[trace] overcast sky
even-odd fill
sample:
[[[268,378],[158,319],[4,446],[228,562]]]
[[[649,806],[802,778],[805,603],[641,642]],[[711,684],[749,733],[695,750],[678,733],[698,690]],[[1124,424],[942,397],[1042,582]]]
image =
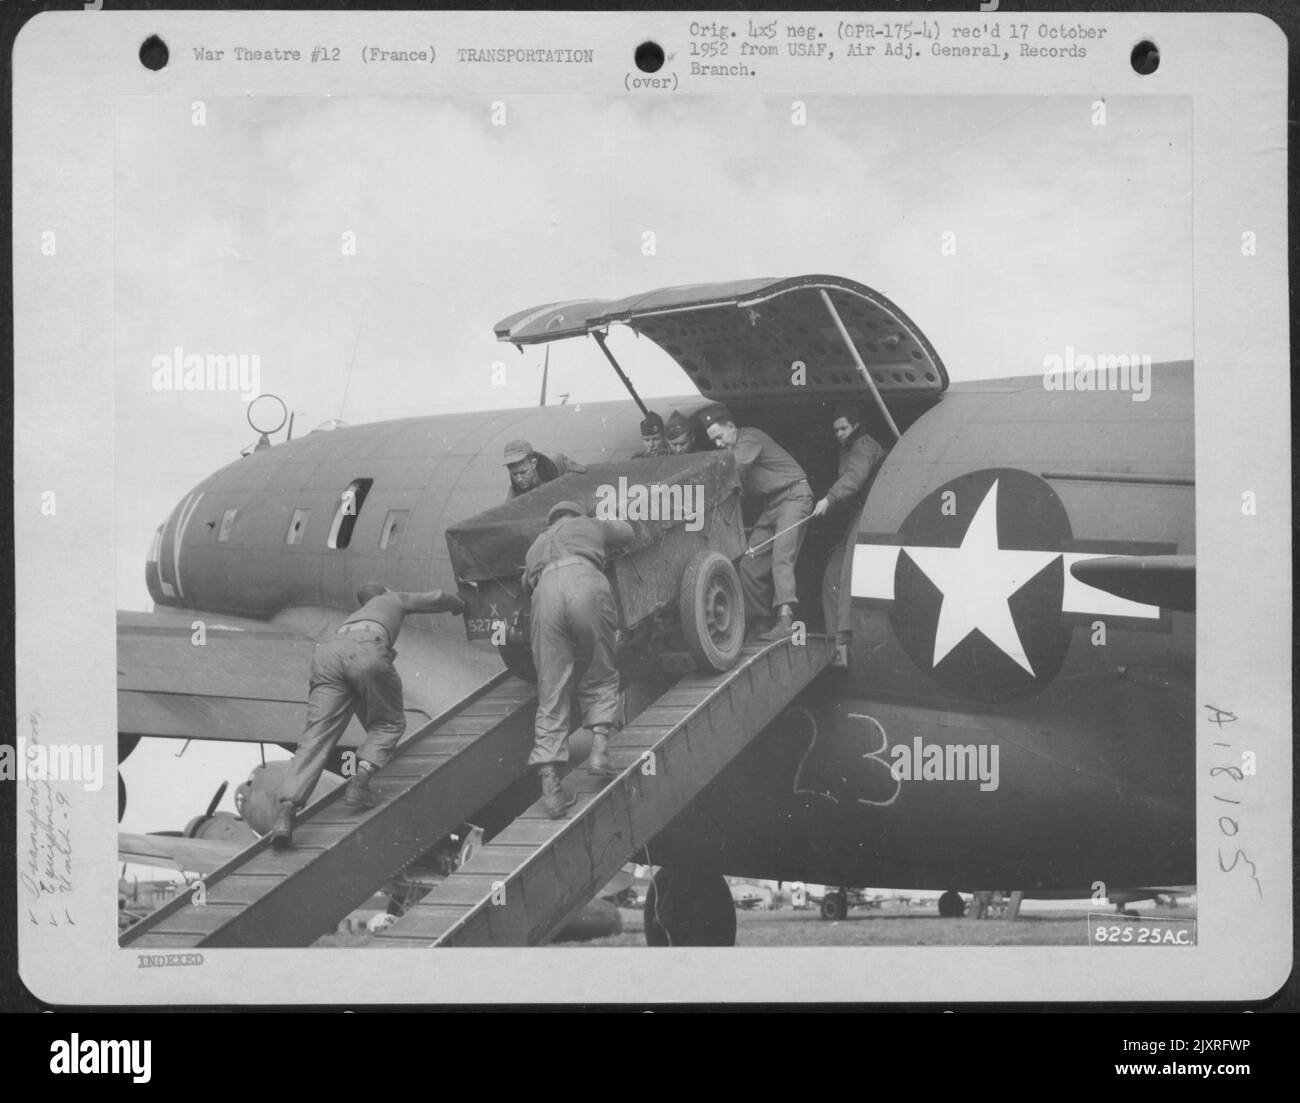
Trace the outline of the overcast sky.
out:
[[[209,97],[204,126],[192,123],[191,98],[125,97],[118,105],[116,345],[119,608],[150,609],[142,568],[153,531],[187,490],[254,440],[238,395],[154,391],[152,359],[160,353],[257,353],[263,390],[279,394],[296,414],[295,435],[339,416],[351,423],[537,403],[542,351],[518,352],[495,341],[492,324],[515,311],[555,300],[621,297],[664,285],[824,272],[857,280],[885,293],[933,342],[954,381],[1043,371],[1043,356],[1076,351],[1146,353],[1158,361],[1192,356],[1190,102],[1183,98],[1113,97],[1099,126],[1089,99],[1008,97],[808,98],[806,126],[793,126],[787,97],[511,97],[505,126],[493,126],[483,98],[337,97]],[[582,403],[626,396],[590,341],[566,341],[551,352],[551,395]],[[616,328],[609,343],[645,396],[690,392],[683,373],[652,345]],[[221,765],[199,786],[143,813],[133,801],[126,830],[181,826],[165,817],[197,813],[220,778]],[[143,745],[125,771],[129,784],[140,760],[156,761]],[[492,385],[494,360],[507,364],[506,385]],[[656,255],[642,255],[642,233],[656,235]],[[355,234],[356,255],[343,256],[344,233]],[[947,231],[955,234],[956,255],[940,251]],[[229,761],[242,764],[249,748],[234,748]],[[229,766],[232,788],[248,768]]]

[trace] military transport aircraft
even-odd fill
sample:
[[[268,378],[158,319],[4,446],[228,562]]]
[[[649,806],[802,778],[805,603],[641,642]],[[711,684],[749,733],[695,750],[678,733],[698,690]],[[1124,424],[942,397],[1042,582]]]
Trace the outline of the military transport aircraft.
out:
[[[485,624],[410,617],[399,641],[409,725],[403,750],[378,777],[387,801],[366,813],[345,813],[329,793],[308,809],[293,851],[273,852],[260,840],[209,876],[204,908],[178,898],[122,936],[143,945],[306,945],[464,821],[485,826],[485,846],[383,936],[387,946],[545,943],[629,859],[660,868],[645,904],[650,944],[730,944],[736,919],[724,876],[949,891],[1010,885],[1031,895],[1102,884],[1130,888],[1193,883],[1194,480],[1191,362],[1154,364],[1138,389],[1126,358],[1077,358],[1074,372],[1049,384],[1042,374],[951,386],[937,351],[909,318],[880,293],[846,278],[810,276],[662,289],[620,301],[564,302],[526,310],[497,323],[497,337],[520,347],[588,336],[599,344],[635,401],[422,417],[323,431],[251,452],[196,485],[158,528],[145,567],[154,614],[119,614],[119,727],[124,751],[140,736],[293,743],[302,729],[311,649],[352,611],[355,588],[373,578],[403,591],[474,586],[452,574],[444,530],[503,499],[502,446],[514,438],[625,474],[645,405],[604,341],[610,325],[625,325],[660,346],[682,369],[697,393],[653,404],[689,414],[719,400],[785,445],[821,493],[837,474],[832,406],[858,402],[869,431],[889,449],[861,508],[813,521],[797,567],[807,637],[746,645],[735,668],[712,675],[625,675],[625,725],[612,741],[619,778],[577,780],[582,799],[571,819],[550,822],[535,808],[536,784],[526,769],[532,687],[504,671]],[[724,605],[737,595],[722,585],[712,595]],[[342,748],[360,743],[355,723]]]

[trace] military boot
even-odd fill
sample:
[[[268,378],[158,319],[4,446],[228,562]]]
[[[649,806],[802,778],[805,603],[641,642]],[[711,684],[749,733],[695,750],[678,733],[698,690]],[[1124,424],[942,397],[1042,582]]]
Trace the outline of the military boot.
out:
[[[594,776],[609,777],[617,776],[618,771],[608,759],[608,726],[593,726],[593,741],[590,753],[586,761],[586,769],[587,773]]]
[[[793,614],[790,605],[781,605],[776,620],[770,629],[763,633],[760,638],[766,640],[774,640],[786,638],[793,634]]]
[[[553,819],[562,818],[566,812],[577,800],[577,795],[564,786],[554,765],[547,764],[538,768],[541,782],[543,805],[549,817]]]
[[[370,785],[372,771],[359,765],[356,772],[349,782],[342,800],[344,805],[354,810],[363,810],[371,808],[380,802],[380,796]]]
[[[281,800],[279,804],[279,810],[270,833],[270,845],[275,849],[286,849],[292,845],[292,837],[295,815],[295,805],[290,801]]]

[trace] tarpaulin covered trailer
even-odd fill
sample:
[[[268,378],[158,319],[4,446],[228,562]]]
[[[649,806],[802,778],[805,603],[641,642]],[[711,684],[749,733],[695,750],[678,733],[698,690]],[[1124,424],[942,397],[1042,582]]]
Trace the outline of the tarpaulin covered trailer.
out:
[[[586,472],[566,475],[447,528],[446,540],[460,595],[468,604],[466,621],[469,639],[492,639],[501,646],[529,604],[521,583],[525,557],[533,541],[547,528],[547,513],[558,501],[571,500],[582,504],[594,517],[628,519],[636,533],[632,546],[613,557],[607,568],[625,636],[652,618],[677,618],[686,648],[704,670],[726,670],[737,660],[744,635],[743,599],[734,564],[745,551],[740,488],[732,454],[723,451],[637,459],[590,467]],[[528,646],[516,629],[513,647]]]

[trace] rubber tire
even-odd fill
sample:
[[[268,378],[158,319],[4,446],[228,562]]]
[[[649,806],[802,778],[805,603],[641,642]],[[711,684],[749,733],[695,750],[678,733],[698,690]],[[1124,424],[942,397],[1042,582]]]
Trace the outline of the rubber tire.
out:
[[[537,684],[538,676],[530,648],[522,645],[508,643],[498,645],[498,650],[504,664],[511,674],[531,684]]]
[[[820,911],[821,919],[831,921],[840,921],[847,917],[848,909],[847,898],[841,893],[828,893],[823,899]]]
[[[736,933],[736,908],[730,890],[722,875],[660,867],[654,874],[647,892],[643,913],[646,944],[652,947],[675,946],[734,946]]]
[[[941,895],[938,901],[938,911],[941,918],[962,918],[966,911],[966,904],[959,893],[954,890],[949,890]]]
[[[682,632],[688,649],[699,669],[705,673],[722,673],[734,667],[739,660],[745,637],[744,599],[739,576],[733,564],[720,552],[702,549],[689,560],[683,573],[679,599],[679,614]],[[722,639],[716,639],[711,632],[706,607],[706,597],[715,586],[721,586],[733,611]]]

